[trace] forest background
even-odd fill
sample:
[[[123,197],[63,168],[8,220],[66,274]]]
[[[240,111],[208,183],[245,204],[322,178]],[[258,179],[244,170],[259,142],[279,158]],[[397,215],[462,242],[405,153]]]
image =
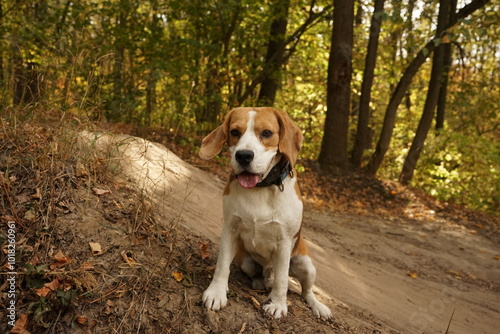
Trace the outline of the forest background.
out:
[[[303,160],[318,160],[323,170],[342,175],[353,170],[409,184],[443,200],[451,200],[476,209],[498,213],[500,198],[498,170],[500,165],[499,127],[500,123],[500,3],[486,0],[400,0],[353,1],[289,0],[251,1],[247,0],[209,1],[150,0],[74,1],[63,0],[11,1],[0,2],[0,102],[3,109],[60,110],[96,121],[122,122],[166,128],[173,133],[193,133],[197,136],[184,136],[185,144],[197,149],[200,137],[219,124],[229,109],[238,106],[271,105],[287,111],[303,130],[305,140],[301,155]]]

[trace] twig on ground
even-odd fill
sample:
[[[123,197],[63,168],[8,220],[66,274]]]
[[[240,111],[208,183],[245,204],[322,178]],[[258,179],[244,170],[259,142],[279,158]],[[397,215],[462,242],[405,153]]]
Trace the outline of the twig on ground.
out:
[[[449,321],[447,328],[445,332],[445,334],[448,334],[451,323],[455,312],[455,308],[454,308]]]

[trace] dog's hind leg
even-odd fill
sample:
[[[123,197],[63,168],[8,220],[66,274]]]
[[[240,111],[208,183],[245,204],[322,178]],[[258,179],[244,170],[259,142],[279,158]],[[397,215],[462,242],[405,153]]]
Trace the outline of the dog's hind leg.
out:
[[[316,270],[309,256],[300,254],[299,255],[293,256],[290,261],[290,276],[295,277],[301,283],[302,289],[302,297],[311,308],[315,315],[324,319],[329,319],[332,315],[330,309],[326,306],[317,300],[313,292],[313,287],[316,276]]]
[[[268,286],[264,283],[266,282],[264,272],[262,265],[255,261],[244,247],[244,243],[240,240],[236,256],[235,257],[235,261],[240,267],[252,280],[252,289],[257,290],[269,290],[272,285]]]
[[[241,268],[252,280],[252,289],[257,290],[265,290],[266,288],[263,271],[263,267],[250,256],[245,256],[242,261]]]

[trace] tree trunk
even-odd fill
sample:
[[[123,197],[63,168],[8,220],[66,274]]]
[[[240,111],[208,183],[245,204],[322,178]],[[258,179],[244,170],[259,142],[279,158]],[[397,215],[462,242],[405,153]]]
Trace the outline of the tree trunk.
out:
[[[0,108],[4,109],[3,108],[4,100],[4,95],[3,95],[6,90],[6,83],[4,79],[4,65],[3,61],[4,53],[3,47],[0,47],[0,92],[2,92],[0,96]],[[4,28],[3,15],[4,17],[3,6],[1,2],[0,1],[0,39],[4,41]]]
[[[436,134],[440,134],[438,132],[444,128],[446,101],[447,91],[449,72],[452,62],[452,52],[451,43],[447,43],[443,45],[444,51],[444,65],[443,69],[441,86],[440,88],[437,106],[436,121],[435,130],[436,128]],[[457,0],[451,0],[450,7],[450,21],[454,20],[454,16],[456,15],[456,10]]]
[[[412,54],[412,50],[415,45],[413,34],[414,27],[413,18],[413,13],[415,8],[415,4],[416,0],[409,0],[407,7],[407,13],[405,25],[406,27],[407,37],[405,41],[405,47],[406,53],[408,57]],[[412,105],[411,94],[410,90],[408,90],[405,95],[405,106],[409,111]]]
[[[368,147],[368,127],[370,116],[370,111],[371,89],[374,77],[374,71],[376,62],[379,36],[384,4],[384,0],[375,0],[374,10],[371,23],[369,40],[361,89],[360,103],[357,129],[351,161],[356,166],[360,166],[364,150]]]
[[[406,69],[394,91],[387,107],[379,140],[376,147],[376,150],[372,156],[370,161],[366,168],[367,172],[373,175],[377,172],[389,147],[394,127],[396,115],[398,107],[408,88],[414,76],[420,67],[426,60],[429,55],[433,52],[436,47],[435,39],[433,38],[421,49]],[[466,17],[485,5],[490,0],[473,0],[471,3],[465,6],[459,11],[454,19],[447,25],[446,29],[448,29],[458,22],[458,20]]]
[[[430,129],[438,99],[444,65],[444,44],[440,44],[436,49],[434,53],[431,74],[425,103],[423,111],[416,133],[409,151],[404,163],[402,171],[398,181],[404,185],[408,185],[413,176],[415,168],[424,145],[425,140]],[[445,29],[445,27],[449,21],[450,4],[450,0],[440,0],[437,28],[436,31],[436,38],[440,38],[441,34]]]
[[[144,122],[147,127],[151,125],[152,116],[155,112],[156,108],[156,87],[157,81],[156,70],[152,67],[148,75],[146,91],[146,115]]]
[[[125,52],[127,28],[127,20],[129,7],[126,0],[120,0],[120,8],[116,16],[116,28],[115,32],[116,36],[113,47],[114,47],[113,82],[113,93],[111,102],[106,113],[108,119],[116,121],[122,117],[124,109],[123,110],[124,92],[124,82],[123,78],[125,59]]]
[[[350,88],[352,68],[353,27],[354,19],[354,0],[334,0],[334,23],[332,33],[332,41],[328,66],[327,85],[327,113],[324,128],[324,133],[319,158],[319,162],[323,169],[327,170],[334,173],[342,173],[346,171],[348,167],[348,154],[347,150],[348,138],[348,128],[350,108]]]
[[[221,90],[223,85],[222,80],[221,74],[219,70],[219,64],[217,60],[215,60],[209,69],[206,80],[205,85],[205,102],[204,109],[198,121],[202,123],[206,122],[210,124],[215,124],[221,111],[222,103]]]
[[[262,81],[257,103],[259,105],[273,106],[275,100],[276,94],[280,85],[281,71],[284,61],[284,55],[286,43],[285,38],[288,16],[288,11],[290,4],[290,0],[276,0],[272,5],[272,13],[273,21],[271,25],[269,39],[266,56],[266,63],[269,69],[265,74]]]

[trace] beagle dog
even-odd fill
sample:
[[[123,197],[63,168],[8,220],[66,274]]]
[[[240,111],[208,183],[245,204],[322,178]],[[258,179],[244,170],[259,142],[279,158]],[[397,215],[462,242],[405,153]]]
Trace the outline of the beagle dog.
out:
[[[211,310],[218,310],[226,306],[230,265],[233,260],[253,279],[253,288],[272,290],[263,309],[276,319],[287,316],[287,306],[286,299],[289,275],[298,279],[302,287],[302,297],[311,308],[315,316],[327,319],[331,317],[331,312],[328,307],[318,301],[312,292],[316,271],[308,254],[305,242],[301,235],[303,205],[294,167],[302,143],[303,137],[300,130],[283,111],[267,107],[259,108],[237,108],[230,111],[222,124],[203,139],[199,155],[203,159],[210,159],[219,154],[226,142],[229,147],[233,172],[223,192],[223,210],[224,222],[222,230],[218,260],[212,282],[203,295],[203,304]]]

